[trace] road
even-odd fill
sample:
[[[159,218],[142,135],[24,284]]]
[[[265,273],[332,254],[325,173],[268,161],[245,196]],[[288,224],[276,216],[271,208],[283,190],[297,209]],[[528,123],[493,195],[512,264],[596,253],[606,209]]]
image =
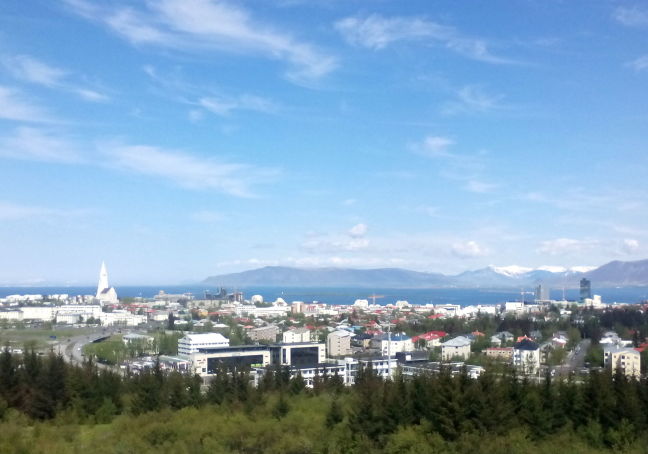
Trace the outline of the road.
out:
[[[569,352],[563,364],[554,368],[557,375],[567,376],[573,373],[578,373],[578,371],[584,367],[585,358],[591,344],[591,339],[582,339],[574,349]]]
[[[65,339],[60,339],[58,343],[53,346],[54,350],[60,352],[66,360],[73,364],[82,364],[84,360],[83,350],[84,346],[97,340],[98,339],[110,336],[116,332],[116,329],[108,328],[98,328],[97,331],[91,333],[75,336]],[[104,367],[100,363],[99,367]]]

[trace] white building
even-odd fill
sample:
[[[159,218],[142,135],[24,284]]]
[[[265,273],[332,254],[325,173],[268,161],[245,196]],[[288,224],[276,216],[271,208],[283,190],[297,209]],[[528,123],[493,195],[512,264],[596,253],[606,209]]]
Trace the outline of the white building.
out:
[[[505,302],[505,312],[510,313],[520,313],[524,311],[524,302],[520,302],[514,301],[516,302]]]
[[[55,316],[55,307],[49,306],[25,306],[21,308],[23,314],[22,319],[26,320],[53,321]]]
[[[398,352],[406,352],[414,350],[414,345],[411,338],[403,334],[391,333],[391,342],[388,334],[383,334],[375,336],[372,340],[372,347],[379,349],[383,356],[392,355]]]
[[[604,346],[604,366],[608,368],[614,373],[618,369],[627,377],[639,378],[641,371],[641,357],[640,352],[632,348],[628,348],[613,346]]]
[[[311,331],[306,328],[297,328],[285,331],[282,336],[283,343],[294,343],[311,342],[312,338],[311,337]]]
[[[458,317],[462,315],[462,309],[460,305],[450,304],[445,304],[443,305],[437,305],[434,310],[436,314],[440,314],[446,317]]]
[[[110,287],[108,279],[108,273],[104,262],[102,262],[96,296],[96,299],[99,300],[100,304],[118,304],[118,299],[116,291],[114,287]]]
[[[199,348],[210,348],[229,347],[229,340],[219,333],[203,333],[201,334],[188,334],[178,340],[178,354],[183,356],[188,357],[193,353],[197,353]]]
[[[134,314],[124,310],[115,310],[111,312],[102,312],[98,317],[102,325],[107,326],[113,325],[128,326],[137,326],[147,322],[147,316]]]
[[[471,340],[463,336],[459,336],[442,343],[441,344],[441,353],[442,361],[449,361],[455,358],[459,358],[466,359],[470,356],[471,352]]]
[[[513,366],[519,370],[526,374],[534,374],[538,372],[540,365],[540,352],[539,345],[527,338],[515,344],[513,352]]]
[[[348,331],[344,330],[338,330],[330,333],[327,337],[327,348],[328,356],[331,357],[343,356],[352,354],[351,345],[351,337],[354,335]]]
[[[82,319],[82,314],[68,312],[66,313],[57,314],[56,319],[56,324],[69,324],[71,325],[79,323]]]
[[[23,312],[18,308],[3,308],[0,312],[0,319],[8,320],[12,320],[19,321],[23,319]]]

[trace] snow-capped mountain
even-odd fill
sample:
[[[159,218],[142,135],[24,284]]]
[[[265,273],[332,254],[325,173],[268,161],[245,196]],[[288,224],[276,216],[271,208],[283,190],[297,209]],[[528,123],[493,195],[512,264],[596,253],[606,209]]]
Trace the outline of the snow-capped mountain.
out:
[[[600,267],[582,266],[565,267],[548,265],[534,268],[514,265],[508,266],[492,266],[455,275],[446,275],[438,273],[428,273],[395,268],[375,269],[309,268],[269,267],[207,278],[205,283],[243,287],[253,285],[281,286],[324,287],[409,288],[478,287],[486,288],[527,287],[541,283],[549,286],[578,287],[581,277],[588,277],[597,287],[627,285],[648,285],[648,260],[632,262],[611,262]]]

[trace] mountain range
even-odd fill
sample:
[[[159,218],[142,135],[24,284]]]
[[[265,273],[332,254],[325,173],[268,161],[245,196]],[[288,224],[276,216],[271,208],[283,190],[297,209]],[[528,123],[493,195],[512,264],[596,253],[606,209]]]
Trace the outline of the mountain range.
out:
[[[277,266],[270,266],[241,272],[207,277],[202,283],[213,285],[236,287],[266,286],[279,287],[343,287],[376,288],[497,288],[528,286],[541,284],[571,288],[578,287],[580,279],[585,277],[591,280],[596,287],[637,286],[648,285],[648,259],[633,262],[613,261],[599,267],[579,267],[567,268],[550,266],[537,268],[528,268],[516,266],[501,267],[493,266],[454,275],[414,271],[400,268],[361,269],[343,268],[300,268]]]

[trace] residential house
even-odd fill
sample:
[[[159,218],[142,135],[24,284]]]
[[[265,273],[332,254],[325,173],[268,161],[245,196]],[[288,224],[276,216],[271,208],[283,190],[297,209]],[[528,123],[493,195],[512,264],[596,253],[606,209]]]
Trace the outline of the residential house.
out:
[[[526,374],[534,374],[539,371],[540,363],[540,356],[539,345],[528,338],[525,338],[514,345],[513,356],[513,366],[519,370]]]
[[[441,344],[441,353],[442,361],[449,361],[455,358],[467,359],[471,353],[471,341],[466,337],[462,336],[458,336],[445,342]]]

